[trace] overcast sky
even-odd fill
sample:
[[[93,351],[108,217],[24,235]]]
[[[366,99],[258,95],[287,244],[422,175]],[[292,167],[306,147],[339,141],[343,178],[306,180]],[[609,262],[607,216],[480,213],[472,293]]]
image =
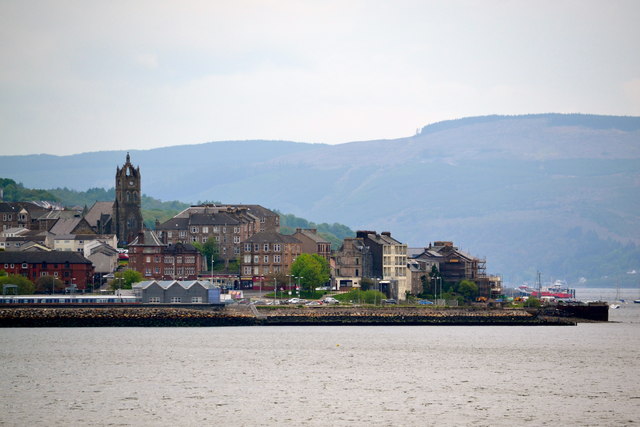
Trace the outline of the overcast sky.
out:
[[[223,140],[276,139],[334,144],[352,141],[410,136],[420,127],[437,121],[478,115],[566,112],[640,116],[640,1],[559,1],[401,1],[286,1],[61,1],[0,1],[0,154],[63,154],[116,149],[140,149]]]

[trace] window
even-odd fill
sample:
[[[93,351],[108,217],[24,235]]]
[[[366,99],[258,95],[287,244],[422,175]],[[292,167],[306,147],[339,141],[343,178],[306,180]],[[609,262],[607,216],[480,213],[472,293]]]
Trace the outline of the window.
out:
[[[237,226],[235,227],[234,228],[234,233],[237,234],[240,232],[240,228],[241,227]]]
[[[281,256],[279,255],[274,255],[274,262],[276,263],[280,263],[281,261]]]
[[[193,226],[191,228],[191,233],[198,233],[199,229],[197,228],[199,227]]]
[[[58,272],[54,272],[53,276],[54,274],[54,277],[58,277]]]
[[[245,243],[244,248],[244,249],[246,252],[250,252],[251,251],[251,247],[252,247],[251,243]]]
[[[273,246],[273,250],[276,252],[281,252],[281,245],[279,244],[274,244]]]
[[[244,256],[244,263],[250,263],[251,261],[251,255],[247,254],[245,255]]]
[[[268,252],[269,250],[269,245],[268,243],[264,243],[263,248],[264,252]]]
[[[195,275],[195,267],[186,267],[185,270],[186,274],[189,275]]]
[[[48,274],[45,272],[41,272],[40,275],[42,277],[46,276]]]
[[[261,223],[265,223],[266,220],[265,217],[262,217],[260,220]]]
[[[219,227],[215,226],[213,228],[213,233],[219,233]]]
[[[28,268],[28,264],[26,263],[22,263],[22,268],[24,269]]]
[[[167,232],[167,237],[170,238],[172,237],[172,232],[170,231]]]
[[[171,297],[171,298],[170,302],[173,303],[181,303],[181,297]]]
[[[171,256],[165,256],[164,258],[164,262],[168,264],[172,264],[174,260],[175,259]]]
[[[238,247],[234,247],[234,253],[235,255],[239,255],[240,253],[240,248]]]
[[[258,255],[254,255],[254,264],[258,264],[259,262],[259,257]]]
[[[158,263],[162,260],[161,259],[159,256],[155,256],[154,258],[154,262],[157,263]]]
[[[182,262],[183,258],[181,256],[177,256],[179,257],[176,257],[176,263],[178,264],[182,264]]]
[[[245,266],[243,270],[245,275],[250,275],[251,273],[251,267],[249,266]]]
[[[264,263],[268,263],[269,261],[269,257],[268,255],[264,255]]]
[[[151,257],[150,256],[146,256],[145,258],[145,262],[148,263],[152,262],[151,261]]]
[[[197,236],[192,236],[192,242],[197,242],[198,240]]]
[[[168,276],[172,276],[174,273],[174,271],[173,267],[169,267],[164,269],[164,274]]]
[[[191,299],[191,303],[202,303],[202,297],[192,297]]]
[[[150,268],[146,268],[145,271],[145,276],[151,276],[151,270]]]
[[[155,267],[155,274],[160,274],[160,269],[159,267]]]
[[[148,299],[148,303],[160,303],[160,297],[149,297]]]
[[[186,231],[179,231],[179,237],[186,237]]]
[[[202,232],[204,233],[208,233],[209,231],[209,227],[207,226],[203,226],[202,228]]]
[[[227,232],[227,228],[225,227],[222,228],[222,233],[226,233]]]
[[[254,266],[254,275],[256,275],[256,276],[260,274],[259,272],[259,268],[258,266]]]
[[[206,237],[202,237],[202,243],[206,243],[208,238]]]

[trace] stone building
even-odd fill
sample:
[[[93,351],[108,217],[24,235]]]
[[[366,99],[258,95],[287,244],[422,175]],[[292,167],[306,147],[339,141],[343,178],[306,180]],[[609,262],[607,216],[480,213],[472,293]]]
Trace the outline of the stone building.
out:
[[[139,167],[134,168],[131,162],[129,153],[127,152],[126,161],[122,168],[117,167],[115,179],[116,180],[115,187],[116,197],[113,206],[113,219],[115,223],[115,233],[120,244],[125,245],[134,240],[138,234],[143,228],[143,221],[141,211],[141,176]]]
[[[400,242],[391,237],[391,232],[383,232],[378,234],[374,231],[357,231],[356,237],[363,239],[364,246],[369,247],[372,258],[372,273],[373,277],[382,279],[379,282],[380,290],[385,293],[388,297],[400,300],[405,300],[407,292],[411,292],[406,279],[407,267],[407,245]]]
[[[302,252],[302,243],[291,235],[285,235],[272,231],[262,231],[245,240],[242,244],[241,271],[241,282],[244,287],[254,287],[259,286],[259,282],[264,282],[264,277],[270,275],[289,274],[291,266],[295,260]]]
[[[228,262],[239,258],[242,252],[241,243],[257,233],[264,231],[279,232],[279,214],[258,205],[218,205],[208,204],[189,207],[177,215],[161,224],[156,222],[156,236],[165,243],[190,243],[197,242],[204,243],[210,238],[214,239],[218,246],[218,259]]]
[[[129,258],[129,268],[139,272],[146,278],[160,280],[196,280],[203,266],[201,255],[193,245],[185,243],[167,244],[160,241],[152,231],[146,230],[139,234],[129,246],[128,254]]]
[[[362,237],[345,238],[340,248],[333,253],[331,265],[332,267],[333,287],[336,289],[355,288],[360,288],[362,278],[369,278],[373,277],[372,262],[372,256],[370,247],[366,246]]]
[[[317,229],[307,229],[297,228],[295,233],[292,236],[302,243],[302,253],[315,254],[320,255],[328,261],[331,259],[331,243],[317,233]]]

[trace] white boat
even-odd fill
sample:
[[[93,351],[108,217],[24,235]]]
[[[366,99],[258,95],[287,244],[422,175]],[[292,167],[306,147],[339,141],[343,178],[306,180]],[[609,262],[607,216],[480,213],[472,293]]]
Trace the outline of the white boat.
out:
[[[609,308],[610,307],[612,309],[619,309],[620,307],[620,305],[618,304],[610,304]]]

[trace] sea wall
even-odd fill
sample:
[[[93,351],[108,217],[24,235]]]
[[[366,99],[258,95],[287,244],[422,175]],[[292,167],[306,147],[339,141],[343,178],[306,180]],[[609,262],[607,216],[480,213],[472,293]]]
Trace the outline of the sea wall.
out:
[[[301,325],[575,325],[574,321],[558,317],[542,317],[517,309],[429,309],[406,307],[378,308],[342,307],[310,308],[306,307],[296,308],[251,309],[247,307],[196,309],[170,306],[160,307],[22,307],[0,308],[0,327],[116,327],[121,326],[136,327],[207,326]]]

